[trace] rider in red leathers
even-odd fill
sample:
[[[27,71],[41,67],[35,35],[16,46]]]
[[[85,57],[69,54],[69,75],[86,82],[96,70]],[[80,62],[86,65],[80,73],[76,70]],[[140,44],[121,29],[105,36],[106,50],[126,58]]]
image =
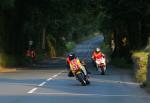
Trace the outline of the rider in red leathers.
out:
[[[100,48],[96,48],[96,49],[92,54],[92,61],[94,65],[95,66],[96,66],[95,61],[97,59],[99,59],[106,56],[102,53]]]

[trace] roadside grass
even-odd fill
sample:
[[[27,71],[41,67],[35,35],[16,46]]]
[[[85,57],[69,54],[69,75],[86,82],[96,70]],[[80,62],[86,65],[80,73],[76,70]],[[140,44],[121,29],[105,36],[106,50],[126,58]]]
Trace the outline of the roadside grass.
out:
[[[5,73],[12,72],[16,72],[17,71],[16,68],[8,68],[0,67],[0,73]]]

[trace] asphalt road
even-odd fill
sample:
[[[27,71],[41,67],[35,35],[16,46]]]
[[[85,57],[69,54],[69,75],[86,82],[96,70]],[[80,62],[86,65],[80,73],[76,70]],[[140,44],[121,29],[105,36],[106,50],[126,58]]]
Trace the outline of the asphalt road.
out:
[[[67,75],[65,67],[59,63],[64,63],[64,59],[57,59],[56,58],[55,63],[52,67],[50,62],[48,65],[43,68],[42,66],[40,67],[34,67],[34,69],[27,68],[22,69],[22,68],[18,69],[16,73],[0,73],[0,103],[83,103],[137,103],[150,103],[150,95],[140,88],[138,83],[133,82],[132,77],[132,73],[130,70],[118,69],[110,66],[107,68],[107,72],[106,75],[100,75],[96,70],[95,72],[95,68],[89,65],[88,69],[91,73],[89,80],[92,82],[89,86],[81,86],[80,84],[75,78],[71,77],[71,78],[67,77]],[[74,50],[76,53],[81,59],[84,58],[90,63],[90,58],[91,52],[94,48],[98,46],[99,42],[103,40],[101,36],[100,36],[93,39],[80,43]]]

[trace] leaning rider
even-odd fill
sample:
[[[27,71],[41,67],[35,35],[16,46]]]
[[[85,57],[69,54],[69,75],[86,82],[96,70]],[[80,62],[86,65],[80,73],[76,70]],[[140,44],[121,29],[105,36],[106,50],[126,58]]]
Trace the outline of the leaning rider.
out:
[[[70,64],[71,60],[69,59],[73,56],[76,56],[74,55],[76,54],[72,53],[68,55],[66,59],[66,67],[69,72],[68,73],[68,77],[73,77],[74,76],[70,68]]]
[[[72,54],[71,55],[70,53],[68,62],[69,64],[70,70],[73,74],[74,76],[75,72],[75,69],[81,69],[86,76],[87,76],[87,72],[85,68],[81,63],[78,57],[76,57],[74,53]]]

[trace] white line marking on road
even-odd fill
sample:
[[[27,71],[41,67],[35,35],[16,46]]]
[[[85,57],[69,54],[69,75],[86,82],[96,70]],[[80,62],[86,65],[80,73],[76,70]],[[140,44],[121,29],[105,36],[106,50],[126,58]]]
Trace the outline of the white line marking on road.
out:
[[[37,86],[42,86],[47,82],[42,82],[42,83]]]
[[[58,74],[52,76],[54,79],[55,77],[59,75],[56,75]]]
[[[61,74],[63,71],[60,72],[52,76],[52,78],[54,78]]]
[[[56,75],[59,75],[63,72],[65,72],[63,71],[61,72],[60,72]]]
[[[60,72],[56,74],[49,78],[44,82],[43,82],[37,86],[41,86],[40,87],[47,83],[46,81],[49,81],[61,74],[63,72]],[[35,92],[38,88],[34,88],[29,91],[27,93],[31,94],[31,93]]]
[[[49,81],[53,79],[54,78],[48,78],[47,81]]]
[[[31,94],[32,93],[36,90],[38,89],[36,88],[34,88],[27,93]]]

